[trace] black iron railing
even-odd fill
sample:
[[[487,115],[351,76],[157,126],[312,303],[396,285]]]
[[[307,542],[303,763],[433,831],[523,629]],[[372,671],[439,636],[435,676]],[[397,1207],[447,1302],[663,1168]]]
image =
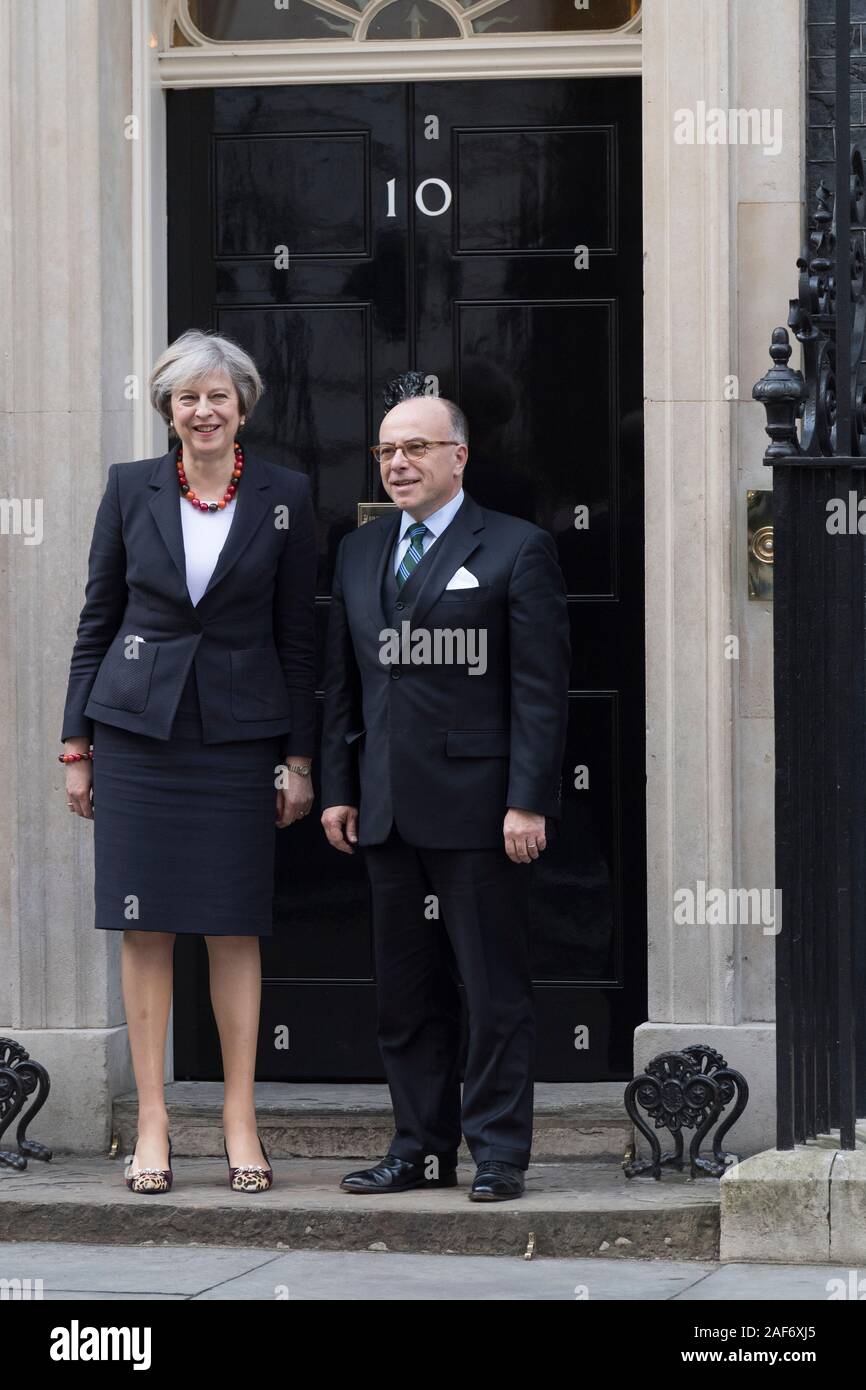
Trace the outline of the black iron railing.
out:
[[[866,700],[866,386],[862,361],[866,320],[863,249],[864,209],[863,157],[850,138],[850,0],[836,0],[835,193],[820,184],[801,260],[798,298],[791,301],[788,321],[803,349],[803,373],[790,369],[791,346],[787,329],[775,329],[771,349],[773,366],[752,392],[765,405],[770,442],[764,461],[773,469],[776,882],[781,891],[781,927],[776,938],[777,1067],[777,1148],[838,1129],[842,1148],[855,1147],[855,1118],[866,1114]]]

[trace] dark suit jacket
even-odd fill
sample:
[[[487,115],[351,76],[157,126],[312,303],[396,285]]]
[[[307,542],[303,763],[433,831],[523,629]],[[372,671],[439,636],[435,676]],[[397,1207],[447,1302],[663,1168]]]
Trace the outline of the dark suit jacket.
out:
[[[194,662],[206,744],[287,734],[285,753],[311,757],[315,738],[314,618],[316,547],[309,483],[305,475],[271,463],[247,450],[232,523],[205,593],[194,606],[187,590],[175,447],[160,458],[111,465],[95,521],[85,599],[72,656],[61,738],[92,735],[93,719],[163,740],[169,739],[175,712],[190,669]],[[136,660],[124,654],[137,648]]]
[[[502,819],[510,806],[557,818],[561,808],[560,780],[566,730],[569,647],[567,607],[562,576],[551,536],[531,523],[479,507],[466,493],[460,509],[399,592],[389,602],[388,577],[401,514],[371,521],[344,538],[338,552],[329,620],[322,755],[322,804],[359,806],[359,845],[382,843],[394,822],[405,841],[421,847],[446,849],[502,847]],[[485,674],[469,674],[467,665],[382,663],[382,633],[408,620],[414,629],[485,629],[488,665]],[[462,565],[479,580],[479,587],[447,590],[447,583]]]

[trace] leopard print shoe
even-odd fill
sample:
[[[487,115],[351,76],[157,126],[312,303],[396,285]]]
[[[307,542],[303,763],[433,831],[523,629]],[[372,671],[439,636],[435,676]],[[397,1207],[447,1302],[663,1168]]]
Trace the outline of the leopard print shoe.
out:
[[[168,1147],[168,1169],[144,1168],[133,1171],[137,1138],[133,1153],[126,1156],[124,1171],[125,1184],[131,1191],[142,1194],[163,1193],[170,1191],[173,1179],[171,1164],[171,1138],[169,1134]]]
[[[270,1166],[254,1165],[231,1166],[229,1159],[226,1144],[224,1139],[224,1150],[229,1170],[229,1182],[231,1190],[238,1192],[256,1192],[269,1190],[273,1183],[273,1171]],[[266,1164],[269,1164],[269,1159],[259,1134],[259,1141]]]

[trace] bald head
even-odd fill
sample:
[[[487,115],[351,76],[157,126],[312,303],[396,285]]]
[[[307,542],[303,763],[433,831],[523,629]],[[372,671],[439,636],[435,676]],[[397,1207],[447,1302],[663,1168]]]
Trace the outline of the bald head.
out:
[[[411,418],[408,414],[398,416],[398,412],[405,412],[411,407],[420,406],[425,412],[424,417],[430,427],[434,426],[438,433],[459,443],[468,444],[468,423],[462,410],[453,402],[443,397],[425,396],[412,397],[401,401],[388,412],[383,419],[382,426],[392,422],[392,417],[403,419]]]
[[[435,396],[418,396],[401,401],[385,415],[380,428],[379,443],[395,446],[392,459],[383,459],[380,466],[383,486],[396,505],[410,513],[415,520],[423,520],[456,495],[462,485],[462,474],[468,456],[466,418],[454,403]],[[406,455],[403,448],[414,442],[428,443],[430,447],[417,459]]]

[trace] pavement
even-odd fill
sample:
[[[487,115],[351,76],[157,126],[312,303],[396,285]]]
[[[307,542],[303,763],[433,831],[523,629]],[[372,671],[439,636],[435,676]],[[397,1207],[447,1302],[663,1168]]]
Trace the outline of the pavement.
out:
[[[0,1242],[0,1280],[30,1280],[31,1296],[39,1290],[44,1301],[282,1301],[499,1301],[826,1302],[852,1288],[851,1270],[830,1266],[727,1264],[662,1260],[525,1258],[510,1256],[427,1255],[382,1252],[290,1251],[258,1248],[93,1244],[42,1242]]]

